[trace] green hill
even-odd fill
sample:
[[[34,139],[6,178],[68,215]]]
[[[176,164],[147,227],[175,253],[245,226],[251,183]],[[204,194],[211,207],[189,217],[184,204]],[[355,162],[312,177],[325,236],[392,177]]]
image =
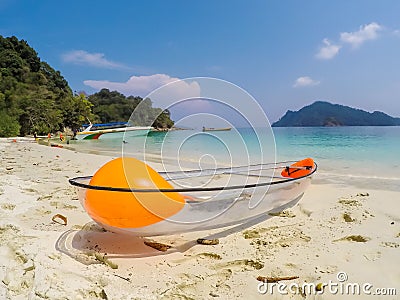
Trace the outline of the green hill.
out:
[[[31,133],[46,134],[50,132],[63,131],[66,126],[73,130],[80,128],[83,123],[87,123],[87,119],[100,122],[119,121],[126,122],[135,106],[142,101],[148,101],[143,106],[145,111],[141,111],[141,117],[150,120],[155,120],[152,124],[156,127],[170,128],[173,124],[168,111],[162,111],[161,109],[153,108],[150,100],[132,96],[126,97],[120,93],[103,90],[87,98],[84,94],[73,95],[70,87],[60,72],[55,70],[48,64],[40,59],[34,49],[30,47],[26,41],[19,40],[15,37],[4,37],[0,35],[0,137],[33,134]]]
[[[104,123],[123,121],[127,121],[129,120],[132,125],[143,126],[147,126],[151,125],[157,128],[170,128],[175,124],[170,118],[170,114],[168,110],[163,111],[159,108],[153,108],[152,103],[150,99],[144,99],[138,96],[129,96],[127,97],[116,91],[110,91],[107,89],[103,89],[98,92],[88,97],[88,99],[93,105],[92,109],[96,119],[93,121]],[[134,115],[130,116],[134,110],[135,111]],[[137,107],[140,102],[142,104],[137,108]]]
[[[396,126],[400,125],[400,118],[394,118],[382,112],[376,111],[372,113],[350,107],[322,101],[317,101],[310,105],[304,107],[298,111],[287,111],[285,115],[278,121],[272,124],[273,127],[295,127],[328,126]]]
[[[27,42],[13,37],[4,38],[0,35],[0,136],[7,136],[24,135],[33,133],[44,134],[61,130],[65,127],[78,128],[85,119],[85,116],[92,116],[90,110],[90,104],[84,97],[74,96],[67,82],[61,74],[39,58],[35,50],[29,46]]]

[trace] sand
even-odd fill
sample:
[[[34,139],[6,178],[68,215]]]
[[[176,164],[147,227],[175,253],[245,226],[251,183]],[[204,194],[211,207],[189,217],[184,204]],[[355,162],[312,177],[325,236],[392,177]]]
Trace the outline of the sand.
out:
[[[397,288],[397,296],[371,296],[371,299],[396,299],[400,293],[400,211],[399,206],[400,192],[379,189],[376,185],[369,188],[339,184],[330,184],[325,180],[320,180],[317,173],[311,186],[298,204],[273,216],[266,216],[261,223],[225,229],[161,237],[139,238],[106,232],[92,222],[81,206],[74,187],[68,185],[68,178],[92,174],[103,164],[112,158],[39,145],[27,139],[18,139],[15,143],[8,139],[1,139],[0,147],[0,299],[232,299],[236,298],[255,299],[305,299],[299,291],[283,296],[276,289],[273,294],[259,294],[257,276],[278,277],[294,276],[299,278],[280,282],[290,284],[338,282],[337,276],[345,272],[348,279],[342,283],[372,284],[371,292],[375,292],[375,288]],[[173,246],[166,252],[161,252],[144,245],[144,241],[155,241]],[[344,296],[332,295],[326,288],[323,295],[308,295],[306,299],[342,299]],[[198,245],[195,240],[206,237],[219,239],[218,245]],[[67,217],[67,225],[59,218],[52,219],[57,214]]]

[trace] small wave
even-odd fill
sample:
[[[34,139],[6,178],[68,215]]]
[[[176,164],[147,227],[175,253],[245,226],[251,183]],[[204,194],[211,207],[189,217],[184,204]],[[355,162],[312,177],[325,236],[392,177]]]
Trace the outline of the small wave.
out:
[[[320,171],[319,174],[319,176],[338,177],[344,177],[351,178],[364,179],[383,180],[387,180],[400,181],[400,177],[390,176],[369,175],[352,174],[334,173],[330,172],[326,172]]]

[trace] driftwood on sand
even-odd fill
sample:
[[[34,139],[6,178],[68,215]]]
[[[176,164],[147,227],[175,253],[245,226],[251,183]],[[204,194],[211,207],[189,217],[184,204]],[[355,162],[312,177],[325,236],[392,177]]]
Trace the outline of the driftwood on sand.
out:
[[[298,277],[300,276],[296,276],[278,277],[271,277],[259,276],[258,275],[257,280],[260,281],[267,283],[272,283],[281,281],[286,280],[292,280],[300,278]]]
[[[207,239],[201,238],[197,239],[197,241],[198,244],[209,245],[215,245],[219,244],[219,240],[217,239]]]
[[[157,250],[164,252],[171,248],[172,246],[156,242],[146,241],[144,241],[144,244]]]

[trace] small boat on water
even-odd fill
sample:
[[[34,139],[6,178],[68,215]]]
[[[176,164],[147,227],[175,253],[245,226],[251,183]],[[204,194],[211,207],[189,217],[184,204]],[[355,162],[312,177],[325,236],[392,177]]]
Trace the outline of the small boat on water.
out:
[[[142,126],[128,126],[128,123],[122,122],[112,122],[114,123],[94,124],[90,123],[82,126],[86,127],[81,131],[76,133],[76,138],[79,140],[88,140],[97,139],[104,134],[127,132],[129,131],[131,136],[141,135],[145,135],[154,128],[149,126],[148,127]]]
[[[202,132],[203,130],[203,132],[210,131],[230,131],[231,129],[231,127],[221,128],[215,128],[211,127],[207,128],[203,126]]]

